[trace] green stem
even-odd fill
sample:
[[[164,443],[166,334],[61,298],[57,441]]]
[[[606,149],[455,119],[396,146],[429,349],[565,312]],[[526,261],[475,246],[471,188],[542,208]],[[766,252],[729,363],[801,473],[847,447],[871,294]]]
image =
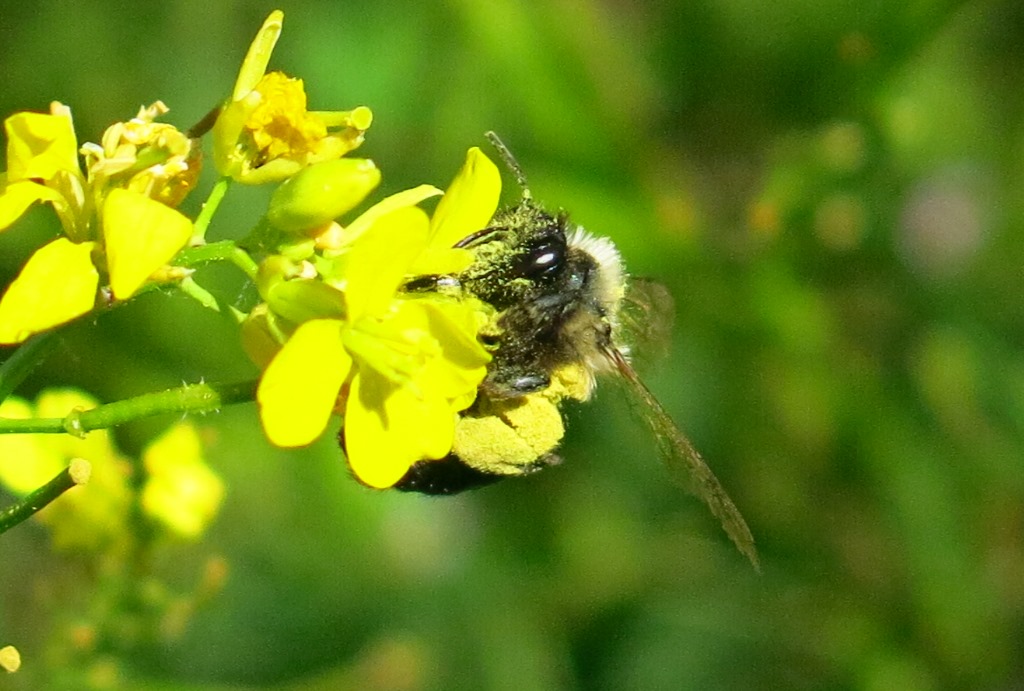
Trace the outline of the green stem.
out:
[[[254,400],[256,381],[247,381],[233,384],[200,383],[156,393],[144,394],[133,398],[102,405],[88,410],[73,410],[63,418],[32,418],[26,419],[0,418],[0,434],[49,433],[66,433],[81,437],[91,430],[113,427],[133,421],[165,413],[203,413],[214,412],[227,405]]]
[[[224,197],[231,182],[231,178],[227,177],[222,177],[215,183],[194,224],[193,243],[202,243],[205,239],[205,235],[211,220]]]
[[[58,342],[56,331],[47,331],[34,336],[16,349],[0,366],[0,402],[6,399],[24,380],[55,348]]]
[[[185,294],[198,302],[203,306],[216,312],[221,312],[220,305],[216,299],[210,292],[203,288],[190,277],[186,277],[177,284],[179,289]]]
[[[186,277],[177,284],[178,289],[189,297],[195,300],[204,307],[220,314],[230,315],[236,325],[242,323],[248,315],[228,304],[222,303],[211,293],[203,288],[190,277]]]
[[[239,268],[251,279],[255,279],[259,265],[243,250],[235,245],[234,241],[224,240],[213,243],[186,248],[179,253],[174,262],[178,266],[193,268],[199,265],[216,261],[228,261],[234,264]]]
[[[0,511],[0,534],[31,517],[35,513],[49,504],[70,488],[88,481],[91,471],[91,467],[87,460],[77,458],[72,460],[69,466],[44,485],[31,493],[22,500],[14,505]]]

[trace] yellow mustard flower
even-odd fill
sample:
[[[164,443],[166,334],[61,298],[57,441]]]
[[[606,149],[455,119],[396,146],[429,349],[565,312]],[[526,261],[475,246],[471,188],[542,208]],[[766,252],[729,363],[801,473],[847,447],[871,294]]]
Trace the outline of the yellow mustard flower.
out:
[[[99,144],[85,143],[82,148],[88,178],[92,186],[100,188],[117,187],[134,191],[174,209],[196,185],[201,169],[201,147],[174,126],[155,121],[169,110],[163,102],[158,101],[149,106],[141,107],[136,117],[126,122],[116,123],[106,130]]]
[[[65,468],[73,458],[84,458],[92,464],[92,472],[88,483],[74,488],[36,514],[36,518],[50,527],[55,547],[100,551],[117,547],[127,534],[126,522],[129,512],[131,497],[129,485],[130,465],[116,450],[107,430],[97,430],[82,438],[65,435],[0,435],[0,482],[16,496],[24,496],[46,483]],[[95,399],[79,391],[62,389],[44,391],[34,405],[15,397],[7,398],[0,406],[0,416],[14,418],[45,417],[63,417],[75,409],[89,409],[99,405]]]
[[[429,222],[425,214],[416,207],[405,207],[380,216],[345,255],[345,270],[336,277],[344,286],[338,293],[345,307],[333,318],[314,318],[301,323],[265,370],[257,394],[262,420],[269,439],[280,446],[300,446],[312,442],[323,431],[341,396],[346,451],[353,471],[366,485],[381,488],[393,486],[418,459],[443,457],[451,449],[457,413],[471,404],[490,357],[474,338],[480,326],[479,304],[433,296],[399,298],[396,293],[412,262],[426,246]]]
[[[144,512],[176,535],[189,539],[199,538],[218,512],[224,493],[224,485],[221,479],[204,461],[201,442],[193,425],[185,421],[173,426],[148,446],[143,453],[143,463],[148,475],[142,491],[141,502]]]
[[[501,178],[492,162],[474,147],[430,220],[414,205],[441,192],[428,184],[386,198],[339,231],[338,240],[324,255],[319,274],[320,280],[278,281],[267,296],[270,312],[261,312],[252,351],[264,362],[274,340],[272,321],[273,312],[300,325],[266,367],[257,395],[265,430],[272,442],[282,446],[302,446],[320,436],[333,410],[344,416],[344,445],[355,476],[369,486],[383,488],[393,486],[418,460],[442,458],[451,451],[459,413],[472,404],[490,358],[475,336],[489,314],[481,302],[432,294],[403,294],[396,291],[409,275],[454,273],[465,269],[473,259],[469,251],[452,247],[464,237],[486,226],[497,208]]]
[[[198,147],[172,126],[153,122],[167,110],[161,103],[141,109],[135,119],[109,127],[100,145],[86,144],[82,148],[88,171],[84,174],[79,165],[77,143],[69,108],[54,102],[50,114],[22,112],[6,119],[8,167],[0,194],[0,231],[9,226],[35,202],[50,202],[60,219],[66,238],[57,239],[36,251],[0,301],[0,343],[17,343],[36,333],[83,315],[95,306],[100,275],[108,275],[115,299],[127,299],[190,241],[193,223],[173,208],[193,186],[199,171]]]
[[[318,112],[308,111],[303,82],[279,72],[266,73],[266,69],[282,28],[283,12],[275,11],[270,14],[251,45],[243,62],[232,94],[221,110],[213,127],[214,163],[221,174],[247,184],[261,184],[284,180],[308,165],[338,158],[359,146],[372,120],[372,111],[361,106],[349,111]]]
[[[79,166],[77,139],[74,130],[70,109],[54,101],[50,113],[20,112],[8,117],[4,123],[7,140],[7,169],[3,187],[0,191],[0,230],[6,229],[24,213],[34,202],[49,202],[58,214],[65,233],[74,243],[92,239],[93,200],[86,188],[86,179]]]

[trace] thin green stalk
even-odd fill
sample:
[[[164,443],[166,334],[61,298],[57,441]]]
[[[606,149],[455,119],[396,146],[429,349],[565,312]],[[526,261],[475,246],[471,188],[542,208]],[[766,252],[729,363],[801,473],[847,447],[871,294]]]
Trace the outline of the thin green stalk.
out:
[[[24,521],[56,499],[70,488],[87,482],[91,473],[91,466],[87,460],[77,458],[72,460],[69,466],[44,485],[31,493],[19,502],[7,508],[0,512],[0,534]]]
[[[132,398],[103,405],[87,410],[74,410],[62,418],[34,418],[24,419],[0,418],[0,434],[43,433],[66,433],[81,437],[91,430],[113,427],[133,421],[165,413],[203,413],[214,412],[227,405],[254,400],[256,381],[226,384],[212,383],[193,384],[161,392],[145,394]]]
[[[215,214],[229,187],[232,179],[228,177],[222,177],[215,183],[194,224],[192,243],[198,243],[204,241],[206,232],[210,222]]]
[[[203,288],[190,277],[186,277],[176,284],[179,290],[189,297],[195,300],[204,307],[220,314],[230,316],[234,324],[241,324],[248,315],[236,308],[219,300],[211,293]]]
[[[216,312],[221,312],[220,306],[216,298],[210,292],[203,288],[190,277],[186,277],[177,284],[178,288],[185,294],[198,302],[203,306]]]
[[[235,245],[234,241],[225,240],[187,248],[179,253],[174,261],[175,265],[191,268],[207,263],[218,261],[228,261],[234,264],[240,269],[251,279],[255,279],[258,267],[255,261],[243,250]]]
[[[24,380],[55,348],[58,342],[55,330],[36,334],[15,350],[0,366],[0,402],[6,399]]]

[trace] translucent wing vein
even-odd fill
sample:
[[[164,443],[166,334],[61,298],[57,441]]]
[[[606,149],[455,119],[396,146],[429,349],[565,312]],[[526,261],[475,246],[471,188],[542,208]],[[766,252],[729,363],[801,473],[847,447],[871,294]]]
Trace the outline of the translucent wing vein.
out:
[[[644,406],[641,415],[650,427],[658,445],[663,458],[670,469],[689,491],[703,501],[721,524],[725,532],[741,553],[748,558],[756,570],[761,570],[753,536],[741,514],[703,458],[688,439],[680,432],[671,418],[619,351],[610,349],[605,352],[615,365],[638,402]]]

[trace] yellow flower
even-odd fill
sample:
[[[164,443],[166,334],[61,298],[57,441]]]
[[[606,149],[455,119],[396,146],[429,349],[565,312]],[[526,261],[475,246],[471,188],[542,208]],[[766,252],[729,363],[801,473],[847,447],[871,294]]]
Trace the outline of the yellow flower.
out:
[[[358,107],[350,111],[314,112],[308,110],[302,81],[277,72],[266,73],[266,68],[282,28],[283,12],[275,11],[270,14],[251,45],[242,65],[231,97],[223,107],[213,128],[214,161],[220,174],[247,184],[259,184],[284,180],[310,164],[338,158],[359,146],[372,120],[372,113],[367,107]]]
[[[429,222],[422,210],[410,206],[379,216],[345,255],[345,269],[336,276],[343,285],[343,308],[333,317],[311,319],[301,323],[265,371],[256,395],[267,436],[280,446],[302,446],[319,436],[342,395],[345,445],[351,468],[363,483],[380,488],[393,486],[418,459],[443,457],[451,449],[457,413],[471,404],[490,358],[474,337],[480,325],[479,304],[433,296],[399,298],[396,293],[412,262],[426,246]]]
[[[34,334],[88,313],[94,307],[100,274],[109,275],[114,298],[127,299],[189,242],[193,223],[173,208],[194,184],[199,171],[198,147],[172,126],[152,121],[167,110],[161,103],[141,109],[136,119],[107,128],[102,145],[87,144],[82,147],[89,173],[84,175],[79,165],[76,139],[69,109],[55,102],[49,114],[19,112],[4,121],[8,140],[8,170],[0,195],[0,231],[11,225],[33,202],[51,203],[61,221],[66,237],[49,243],[33,255],[0,301],[0,343],[19,343]]]
[[[220,478],[203,460],[201,442],[191,423],[183,422],[172,427],[149,445],[143,453],[143,462],[148,476],[142,491],[141,501],[144,512],[159,522],[170,531],[184,538],[195,539],[202,534],[218,512],[224,493],[224,485]]]
[[[320,281],[279,279],[264,283],[268,308],[251,327],[252,350],[263,361],[274,340],[274,314],[299,325],[265,370],[257,395],[263,423],[270,440],[281,446],[304,446],[319,437],[334,410],[344,416],[344,444],[351,469],[364,484],[380,488],[391,487],[419,460],[442,458],[451,451],[459,414],[472,404],[490,358],[476,337],[490,310],[476,299],[449,297],[435,293],[398,293],[399,286],[411,275],[457,273],[473,262],[471,252],[453,247],[460,239],[486,226],[497,207],[501,178],[493,164],[474,147],[430,220],[414,205],[441,192],[428,184],[393,195],[373,206],[338,233],[338,240],[318,263]]]
[[[127,122],[116,123],[106,130],[99,145],[90,143],[83,145],[82,150],[90,183],[96,188],[118,187],[134,191],[170,207],[176,207],[195,186],[201,170],[201,147],[172,125],[155,122],[156,118],[169,112],[167,106],[159,101],[147,107],[142,107],[136,117]]]
[[[82,439],[68,435],[0,435],[0,482],[16,496],[25,496],[51,479],[66,467],[72,458],[84,458],[92,464],[91,478],[87,484],[72,489],[37,514],[36,518],[50,527],[54,544],[57,548],[77,548],[94,551],[116,547],[127,533],[126,522],[130,507],[129,464],[115,449],[108,431],[98,429]],[[72,390],[48,390],[41,394],[35,406],[23,400],[12,397],[0,404],[0,416],[16,418],[41,417],[63,417],[76,408],[89,409],[97,405],[96,401],[83,393]]]
[[[17,113],[7,118],[4,123],[7,140],[7,167],[5,184],[0,193],[0,230],[6,229],[15,221],[35,202],[47,202],[52,204],[69,239],[76,242],[92,239],[93,200],[87,192],[85,178],[79,167],[77,139],[74,130],[70,109],[54,101],[49,114],[28,112]]]

